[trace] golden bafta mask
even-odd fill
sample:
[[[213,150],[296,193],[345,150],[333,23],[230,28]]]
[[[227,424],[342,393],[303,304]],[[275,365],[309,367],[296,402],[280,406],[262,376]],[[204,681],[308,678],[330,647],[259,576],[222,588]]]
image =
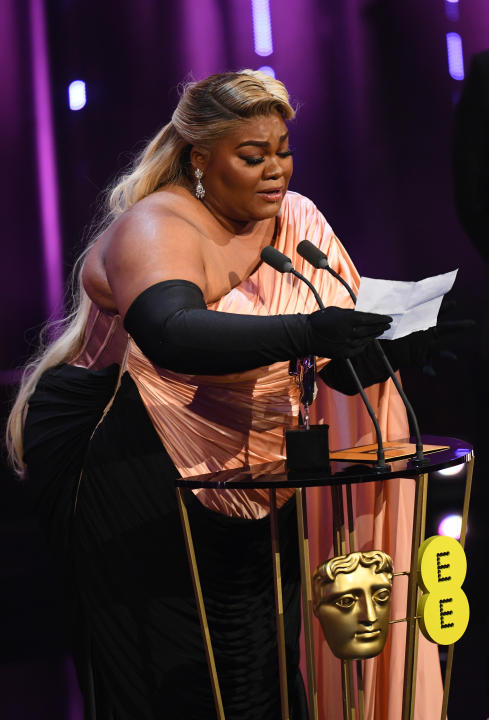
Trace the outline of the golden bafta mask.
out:
[[[366,553],[357,552],[335,557],[318,567],[313,576],[313,590],[314,612],[320,623],[327,643],[335,656],[344,660],[372,658],[383,650],[386,641],[389,623],[393,569],[391,557],[382,551],[371,551]]]

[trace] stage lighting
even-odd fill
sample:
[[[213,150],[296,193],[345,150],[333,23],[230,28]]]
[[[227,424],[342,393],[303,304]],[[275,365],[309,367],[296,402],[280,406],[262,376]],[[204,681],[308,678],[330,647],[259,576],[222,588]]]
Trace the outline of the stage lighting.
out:
[[[463,472],[465,466],[462,462],[461,464],[446,468],[439,470],[438,473],[443,476],[452,476],[457,475],[462,472]]]
[[[457,33],[451,32],[446,34],[447,52],[449,73],[452,78],[460,81],[464,79],[464,65],[463,58],[462,37]]]
[[[459,541],[461,533],[462,516],[458,514],[451,514],[443,517],[438,525],[438,534],[451,537]]]
[[[445,0],[445,13],[448,20],[455,22],[459,20],[459,7],[458,0]]]
[[[273,53],[272,31],[269,0],[252,0],[252,14],[253,22],[254,48],[257,55],[265,57]]]
[[[86,102],[86,86],[84,81],[80,80],[76,80],[71,82],[68,89],[69,101],[69,106],[71,110],[76,111],[80,110],[85,106]]]
[[[259,71],[260,71],[274,78],[275,78],[275,72],[273,68],[269,66],[265,65],[261,67],[260,66]]]

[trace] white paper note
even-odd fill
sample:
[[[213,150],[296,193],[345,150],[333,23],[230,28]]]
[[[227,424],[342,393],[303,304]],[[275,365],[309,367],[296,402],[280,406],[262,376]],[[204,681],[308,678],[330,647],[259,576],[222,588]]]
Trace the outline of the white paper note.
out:
[[[362,277],[355,310],[390,315],[393,319],[391,326],[380,338],[384,339],[397,339],[416,331],[428,329],[436,324],[438,314],[443,297],[453,286],[458,270],[414,282],[394,281]]]

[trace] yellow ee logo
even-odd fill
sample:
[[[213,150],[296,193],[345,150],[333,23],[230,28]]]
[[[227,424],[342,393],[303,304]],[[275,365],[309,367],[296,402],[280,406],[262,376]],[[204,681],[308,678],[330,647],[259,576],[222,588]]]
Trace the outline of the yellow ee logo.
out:
[[[457,540],[444,536],[432,536],[424,541],[418,550],[418,583],[424,592],[419,601],[417,613],[421,630],[427,639],[441,645],[449,645],[459,640],[467,628],[470,613],[468,599],[461,587],[466,576],[467,564],[465,552]]]

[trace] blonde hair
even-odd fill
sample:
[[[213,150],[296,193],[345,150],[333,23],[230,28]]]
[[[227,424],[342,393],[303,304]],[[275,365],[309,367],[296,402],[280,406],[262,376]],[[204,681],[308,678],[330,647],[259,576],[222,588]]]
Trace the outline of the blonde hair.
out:
[[[121,214],[140,200],[163,186],[182,182],[185,178],[191,181],[189,153],[193,145],[208,149],[221,137],[247,119],[276,112],[288,120],[296,116],[286,89],[281,82],[259,71],[245,70],[212,75],[202,81],[189,83],[183,87],[181,97],[170,122],[162,128],[135,159],[128,171],[122,175],[106,193],[106,213],[88,245],[76,262],[71,278],[71,308],[61,323],[48,323],[41,335],[40,349],[25,368],[17,397],[7,423],[6,440],[11,463],[20,475],[24,472],[22,432],[25,409],[41,375],[49,368],[75,358],[82,345],[91,302],[82,285],[81,276],[85,257],[101,233]],[[44,341],[54,328],[58,337],[54,342]]]

